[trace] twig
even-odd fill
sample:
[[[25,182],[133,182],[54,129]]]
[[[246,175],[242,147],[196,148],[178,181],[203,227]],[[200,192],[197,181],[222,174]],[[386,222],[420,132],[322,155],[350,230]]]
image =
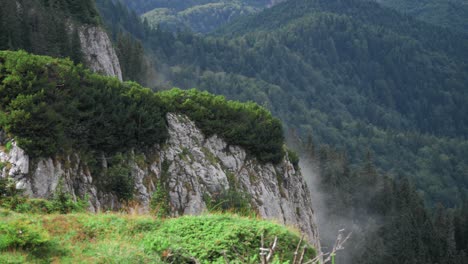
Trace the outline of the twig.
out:
[[[323,264],[328,263],[331,259],[332,261],[332,257],[335,256],[337,251],[342,250],[344,249],[343,245],[350,237],[352,233],[351,231],[343,240],[343,233],[345,230],[346,229],[340,229],[334,246],[328,257],[323,261]]]
[[[244,263],[246,262],[244,257],[240,255],[240,254],[234,246],[231,247],[235,254],[236,254],[237,258],[239,258],[243,264]]]
[[[260,251],[261,263],[263,264],[267,264],[266,253],[265,254],[266,249],[264,247],[264,236],[262,233],[261,238],[261,246]]]
[[[299,260],[298,264],[302,264],[303,262],[304,256],[307,248],[308,247],[304,246]]]
[[[299,248],[301,244],[304,237],[304,235],[302,235],[300,240],[299,243],[298,243],[295,251],[294,254],[293,264],[296,264],[297,257]]]
[[[273,256],[277,245],[277,239],[276,235],[273,243],[270,247],[269,250],[269,252],[267,258],[267,264]]]
[[[230,263],[228,259],[226,254],[226,250],[223,250],[222,253],[224,257],[225,263],[225,264],[229,264]]]
[[[321,258],[330,254],[331,253],[326,253],[324,254],[322,253],[320,254],[313,259],[308,261],[305,263],[303,264],[314,264],[320,260],[320,258]]]

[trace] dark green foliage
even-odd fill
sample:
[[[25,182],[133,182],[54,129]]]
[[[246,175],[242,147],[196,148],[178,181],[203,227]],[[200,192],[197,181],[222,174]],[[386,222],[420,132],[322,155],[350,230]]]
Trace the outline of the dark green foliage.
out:
[[[147,85],[151,79],[152,70],[152,66],[144,56],[144,50],[140,42],[135,39],[128,34],[124,33],[120,33],[117,37],[116,44],[116,50],[121,68],[124,80],[130,80],[135,81],[143,85]]]
[[[154,85],[154,81],[156,73],[153,68],[152,61],[144,57],[144,50],[140,41],[147,33],[147,29],[139,20],[138,16],[133,12],[126,9],[120,1],[106,0],[97,0],[97,5],[98,9],[105,18],[105,25],[115,45],[124,80],[128,80],[135,81],[146,86]],[[133,34],[132,36],[129,32]]]
[[[16,184],[13,179],[7,177],[7,178],[0,177],[0,200],[3,205],[4,199],[11,197],[19,196],[21,193],[21,191],[16,189]]]
[[[74,0],[42,0],[43,5],[48,8],[56,12],[63,12],[68,15],[69,15],[73,18],[82,23],[89,24],[98,24],[100,21],[99,14],[96,9],[94,0],[82,0],[78,1]]]
[[[210,196],[206,194],[203,197],[206,205],[209,212],[225,212],[234,213],[245,216],[251,216],[255,214],[252,207],[250,203],[252,199],[250,194],[239,191],[234,185],[229,189],[223,190]]]
[[[180,11],[188,9],[194,7],[206,5],[212,3],[222,3],[226,1],[214,0],[123,0],[122,2],[130,8],[140,14],[145,13],[156,8],[166,8],[175,10]],[[239,4],[239,3],[259,8],[268,6],[273,2],[278,2],[280,1],[262,0],[242,0],[238,1],[231,1]]]
[[[299,170],[299,157],[297,153],[292,150],[287,149],[289,150],[287,150],[289,160],[293,165],[295,169],[295,170]]]
[[[129,165],[129,158],[120,153],[119,152],[108,161],[108,167],[104,174],[104,177],[102,178],[104,190],[113,193],[117,196],[120,201],[130,201],[133,197],[135,183],[134,178],[131,174],[131,169]]]
[[[32,156],[49,156],[71,148],[87,151],[102,151],[109,154],[134,147],[142,148],[163,142],[167,137],[167,133],[165,121],[165,112],[161,100],[150,91],[134,83],[121,83],[115,79],[92,74],[81,66],[74,66],[71,61],[31,55],[24,52],[0,52],[0,110],[6,113],[5,130],[15,136],[19,145],[25,149]]]
[[[187,92],[176,89],[157,94],[132,82],[122,83],[115,79],[90,73],[80,65],[76,66],[69,60],[61,60],[48,57],[30,55],[25,52],[10,52],[2,51],[0,55],[0,111],[4,113],[3,129],[15,137],[17,143],[33,156],[49,156],[72,149],[84,152],[103,153],[110,157],[119,152],[125,152],[132,148],[143,150],[158,143],[163,143],[168,135],[165,116],[168,111],[185,114],[191,118],[207,136],[216,134],[225,139],[229,144],[242,146],[251,154],[263,162],[279,162],[283,156],[283,137],[281,123],[265,109],[253,103],[244,104],[232,101],[227,101],[222,97],[192,90]],[[125,178],[124,173],[118,165],[114,174],[121,179]],[[113,190],[118,186],[110,183]]]
[[[162,218],[166,217],[170,215],[170,199],[168,191],[164,183],[161,182],[157,184],[156,189],[152,196],[150,203],[150,207],[153,214],[155,214],[158,218]]]
[[[83,54],[81,48],[80,40],[78,30],[76,29],[74,29],[71,36],[70,45],[70,59],[76,64],[78,64],[84,61]]]
[[[350,240],[345,246],[345,250],[340,252],[337,257],[337,263],[354,263],[365,264],[380,263],[384,264],[403,263],[418,263],[463,264],[468,260],[463,250],[466,246],[464,239],[466,232],[466,219],[462,209],[458,209],[455,214],[439,205],[432,216],[412,184],[405,178],[393,179],[377,173],[372,161],[372,156],[368,151],[364,162],[358,170],[350,168],[346,155],[324,146],[316,152],[309,149],[301,150],[308,158],[304,158],[304,162],[318,165],[314,169],[314,190],[312,194],[320,192],[321,203],[314,204],[320,208],[318,215],[322,246],[330,246],[335,242],[337,229],[344,228],[353,232]]]
[[[206,33],[210,32],[231,21],[238,19],[242,16],[244,16],[258,12],[260,9],[246,3],[226,1],[212,1],[212,3],[203,4],[189,7],[189,8],[179,11],[173,9],[163,8],[157,8],[142,15],[142,19],[146,21],[152,28],[160,27],[174,31],[179,30],[189,30],[195,32]]]
[[[205,136],[210,136],[215,134],[226,140],[230,145],[238,145],[246,149],[248,153],[256,157],[262,162],[280,162],[284,155],[283,148],[284,140],[282,126],[279,120],[273,117],[269,111],[262,107],[254,103],[241,103],[234,101],[226,101],[224,97],[211,95],[207,92],[201,92],[194,89],[186,91],[174,89],[173,90],[161,92],[160,96],[171,112],[172,111],[185,114],[196,123],[199,128],[204,132]]]
[[[443,1],[435,0],[421,0],[417,1],[407,0],[380,0],[379,2],[386,6],[393,8],[401,12],[415,17],[421,20],[437,25],[446,27],[452,30],[456,30],[461,32],[468,33],[468,3],[463,0],[447,0]]]
[[[468,252],[468,201],[465,200],[464,204],[461,207],[457,209],[453,215],[454,222],[454,226],[455,240],[457,250],[461,251]]]
[[[71,26],[77,27],[84,23],[95,25],[99,24],[99,15],[96,10],[93,0],[85,0],[81,1],[69,0],[3,0],[0,9],[0,50],[17,50],[22,49],[32,53],[57,57],[68,57],[72,58],[74,62],[82,62],[79,46],[79,41],[76,30],[70,30]]]
[[[156,190],[153,192],[150,203],[150,207],[153,214],[160,218],[168,217],[170,214],[170,208],[169,185],[171,176],[169,172],[170,167],[172,163],[166,159],[164,159],[161,164],[161,173],[159,181],[156,186]]]

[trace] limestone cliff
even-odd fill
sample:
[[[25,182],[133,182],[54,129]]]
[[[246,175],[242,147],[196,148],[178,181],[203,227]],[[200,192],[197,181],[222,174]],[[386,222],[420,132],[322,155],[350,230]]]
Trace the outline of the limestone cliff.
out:
[[[286,156],[280,164],[261,164],[254,157],[249,157],[241,147],[227,145],[225,141],[216,136],[206,138],[193,122],[183,115],[167,114],[170,137],[164,145],[157,145],[144,153],[132,153],[138,157],[129,161],[134,182],[134,200],[140,204],[142,210],[148,210],[152,195],[157,185],[162,183],[168,186],[169,201],[172,215],[199,214],[207,210],[206,197],[211,197],[229,188],[236,188],[250,195],[252,205],[259,215],[268,219],[275,219],[281,223],[298,227],[308,236],[310,241],[319,247],[318,234],[310,194],[300,172],[296,170]],[[83,197],[86,193],[90,200],[90,210],[95,211],[118,209],[121,205],[116,196],[101,189],[97,183],[98,175],[93,175],[89,167],[78,154],[62,157],[34,160],[29,158],[27,154],[14,143],[10,150],[0,149],[0,162],[6,164],[1,172],[2,177],[9,176],[17,182],[17,187],[24,189],[26,194],[32,197],[50,197],[59,185],[74,196]],[[102,166],[107,167],[106,159],[102,159]]]
[[[82,52],[87,66],[94,71],[109,76],[117,77],[120,80],[122,80],[122,74],[119,61],[111,41],[106,32],[101,29],[100,27],[88,25],[83,25],[78,28],[78,30]]]

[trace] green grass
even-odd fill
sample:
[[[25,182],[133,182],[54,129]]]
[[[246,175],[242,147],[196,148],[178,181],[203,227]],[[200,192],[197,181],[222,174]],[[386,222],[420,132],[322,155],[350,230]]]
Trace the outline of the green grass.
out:
[[[46,215],[36,214],[21,214],[0,208],[0,263],[161,263],[187,263],[196,258],[200,263],[225,263],[225,258],[229,259],[230,263],[259,263],[258,250],[263,233],[266,245],[271,243],[276,235],[279,242],[275,263],[292,262],[294,249],[299,240],[299,234],[295,231],[272,222],[226,214],[213,215],[191,216],[169,219],[159,219],[149,216],[142,216],[115,214],[50,214]],[[315,254],[310,249],[308,258]]]

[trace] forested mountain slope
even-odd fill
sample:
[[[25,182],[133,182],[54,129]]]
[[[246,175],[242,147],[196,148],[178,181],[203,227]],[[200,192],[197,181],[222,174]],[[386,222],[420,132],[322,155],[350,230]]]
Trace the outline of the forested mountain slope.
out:
[[[468,2],[463,0],[446,0],[442,1],[438,0],[424,0],[420,1],[402,0],[375,0],[378,2],[419,19],[433,24],[442,26],[461,32],[468,33]]]
[[[162,30],[146,30],[141,39],[157,61],[159,86],[188,88],[195,87],[241,100],[253,100],[268,107],[300,136],[312,135],[316,143],[332,145],[347,151],[353,163],[357,162],[367,150],[373,151],[378,168],[393,175],[410,176],[426,199],[453,205],[460,201],[467,188],[467,163],[468,143],[466,139],[468,124],[466,117],[468,113],[466,87],[468,80],[467,56],[468,45],[465,37],[421,22],[374,3],[356,0],[348,1],[292,0],[276,6],[250,18],[227,26],[211,37],[194,36],[188,33],[173,34]]]
[[[122,2],[126,4],[129,8],[135,11],[140,14],[142,14],[152,10],[156,8],[165,8],[172,9],[177,11],[181,11],[192,7],[205,5],[211,3],[225,3],[229,2],[236,3],[242,3],[254,7],[260,8],[264,7],[269,6],[276,3],[281,2],[281,0],[236,0],[232,1],[218,0],[123,0]]]
[[[68,56],[76,62],[81,62],[83,59],[80,53],[80,42],[77,30],[70,32],[70,26],[74,23],[96,25],[100,23],[100,18],[92,0],[76,1],[49,1],[21,0],[17,1],[9,0],[4,0],[0,6],[0,49],[23,49],[37,54],[41,54],[62,57]]]
[[[101,20],[93,0],[77,1],[59,1],[3,0],[0,9],[0,50],[25,50],[32,53],[57,57],[69,57],[76,63],[83,63],[89,68],[96,72],[122,79],[122,74],[120,64],[112,43],[107,34],[101,27]]]
[[[140,0],[134,1],[124,0],[123,3],[129,8],[142,15],[142,18],[147,20],[148,24],[152,27],[160,26],[173,31],[178,30],[189,30],[195,32],[206,33],[218,28],[222,25],[237,19],[243,16],[256,13],[281,1],[282,0],[237,0],[233,1],[221,0],[192,0],[188,1],[182,0]]]
[[[155,27],[159,26],[173,31],[178,30],[190,30],[196,32],[205,33],[213,31],[222,25],[239,18],[239,17],[259,12],[261,9],[241,3],[228,1],[226,2],[216,2],[190,7],[181,11],[177,11],[173,9],[165,8],[156,8],[142,15],[142,17],[150,26]]]

